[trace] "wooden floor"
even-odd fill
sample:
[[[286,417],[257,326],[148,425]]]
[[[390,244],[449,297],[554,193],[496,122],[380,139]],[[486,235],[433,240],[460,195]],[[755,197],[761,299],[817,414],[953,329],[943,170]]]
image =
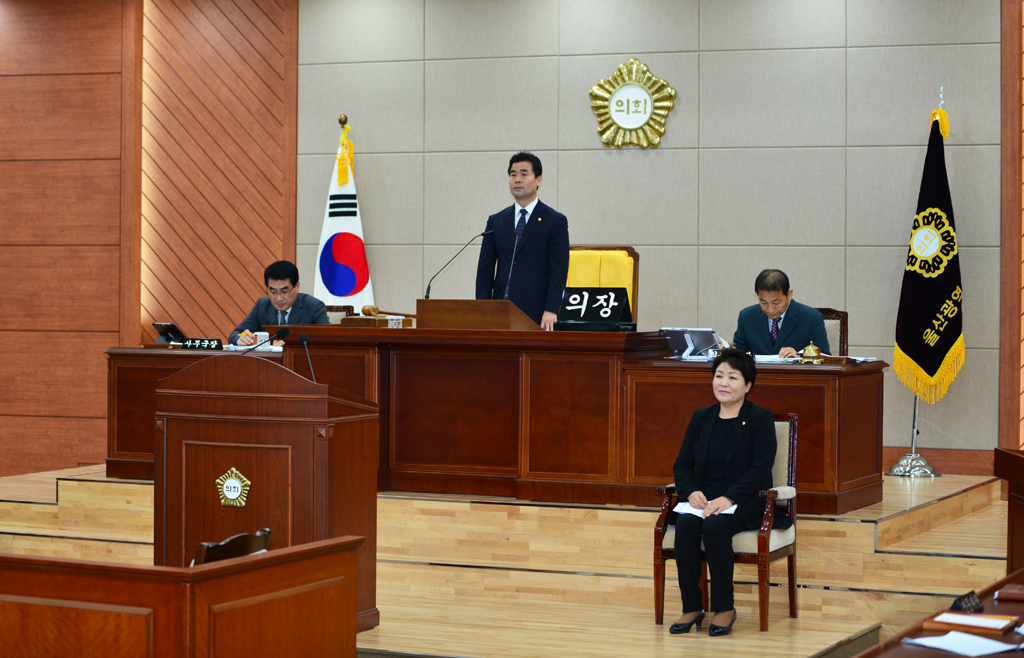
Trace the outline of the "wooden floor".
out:
[[[952,596],[987,585],[1005,574],[1006,503],[999,501],[999,480],[983,477],[947,476],[929,481],[885,478],[883,503],[835,517],[801,515],[798,519],[799,618],[789,619],[784,588],[772,587],[769,633],[757,631],[756,572],[737,568],[736,602],[740,617],[730,638],[710,638],[705,632],[674,637],[654,623],[651,555],[655,511],[649,508],[532,503],[501,498],[384,493],[378,496],[378,601],[382,625],[357,637],[361,656],[484,656],[595,655],[673,656],[690,649],[727,656],[755,652],[760,656],[842,656],[891,635],[950,603]],[[107,480],[102,467],[83,468],[0,479],[0,551],[141,564],[152,563],[152,482]],[[669,566],[665,619],[670,624],[681,611],[673,564]],[[785,582],[785,561],[772,574],[774,584]]]

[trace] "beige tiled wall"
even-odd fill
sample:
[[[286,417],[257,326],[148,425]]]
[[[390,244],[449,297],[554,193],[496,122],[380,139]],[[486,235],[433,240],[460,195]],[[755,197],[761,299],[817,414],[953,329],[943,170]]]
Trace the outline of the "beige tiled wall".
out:
[[[851,353],[891,360],[903,256],[919,185],[931,112],[941,85],[952,128],[945,152],[961,244],[967,362],[944,401],[921,411],[921,447],[991,449],[997,442],[999,280],[1000,52],[999,2],[992,0],[525,0],[513,4],[483,0],[300,0],[297,243],[300,270],[311,280],[341,112],[350,116],[363,224],[376,301],[383,309],[411,312],[431,275],[498,210],[510,203],[505,172],[509,155],[520,148],[536,152],[546,165],[540,197],[569,216],[572,243],[633,244],[641,254],[640,329],[685,325],[713,326],[731,336],[739,309],[753,301],[752,278],[764,266],[786,269],[800,302],[849,310]],[[678,90],[661,148],[615,150],[600,145],[588,90],[633,55]],[[886,376],[885,445],[909,444],[912,397],[889,370]],[[472,297],[478,247],[472,246],[433,283],[432,297]]]

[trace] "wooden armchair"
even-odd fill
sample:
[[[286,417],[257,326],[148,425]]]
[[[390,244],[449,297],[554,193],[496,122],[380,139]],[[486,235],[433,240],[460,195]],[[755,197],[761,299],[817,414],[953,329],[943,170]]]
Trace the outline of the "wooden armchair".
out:
[[[830,345],[831,355],[836,356],[848,356],[848,312],[844,311],[840,311],[832,308],[816,308],[824,316],[826,331]]]
[[[760,631],[768,631],[770,563],[784,557],[788,558],[788,588],[790,617],[797,618],[796,587],[796,555],[795,546],[796,492],[795,487],[797,432],[797,416],[793,414],[775,414],[775,425],[778,447],[772,473],[773,483],[785,482],[785,486],[776,486],[769,490],[760,492],[766,503],[764,516],[760,529],[741,532],[732,537],[736,563],[757,564]],[[654,530],[654,587],[656,624],[663,624],[665,591],[665,561],[674,558],[675,525],[668,522],[671,511],[677,501],[674,484],[656,489],[663,497],[661,511]],[[786,501],[787,513],[795,523],[787,530],[773,529],[776,500]],[[705,610],[708,606],[706,556],[702,562],[702,588]]]
[[[267,527],[252,534],[244,533],[233,536],[219,543],[209,542],[202,542],[198,545],[192,567],[216,561],[245,556],[269,550],[271,532]]]

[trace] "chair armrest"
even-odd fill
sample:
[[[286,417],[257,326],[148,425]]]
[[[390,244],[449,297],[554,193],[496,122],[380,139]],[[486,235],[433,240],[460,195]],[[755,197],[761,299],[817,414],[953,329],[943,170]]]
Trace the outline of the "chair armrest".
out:
[[[789,500],[796,497],[797,493],[795,487],[787,486],[774,487],[773,490],[777,492],[777,500]]]
[[[662,496],[662,501],[660,513],[655,526],[656,547],[661,547],[660,541],[663,536],[667,526],[670,512],[674,506],[675,492],[675,484],[669,484],[656,490],[658,494]]]

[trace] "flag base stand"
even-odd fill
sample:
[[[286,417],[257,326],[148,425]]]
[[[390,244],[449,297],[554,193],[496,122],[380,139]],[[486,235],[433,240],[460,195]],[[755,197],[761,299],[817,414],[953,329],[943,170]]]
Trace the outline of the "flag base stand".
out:
[[[912,444],[909,452],[894,464],[886,474],[890,476],[914,478],[937,477],[941,476],[928,461],[925,457],[916,453],[916,439],[919,432],[918,426],[919,406],[920,398],[915,395],[913,428],[912,433]]]

